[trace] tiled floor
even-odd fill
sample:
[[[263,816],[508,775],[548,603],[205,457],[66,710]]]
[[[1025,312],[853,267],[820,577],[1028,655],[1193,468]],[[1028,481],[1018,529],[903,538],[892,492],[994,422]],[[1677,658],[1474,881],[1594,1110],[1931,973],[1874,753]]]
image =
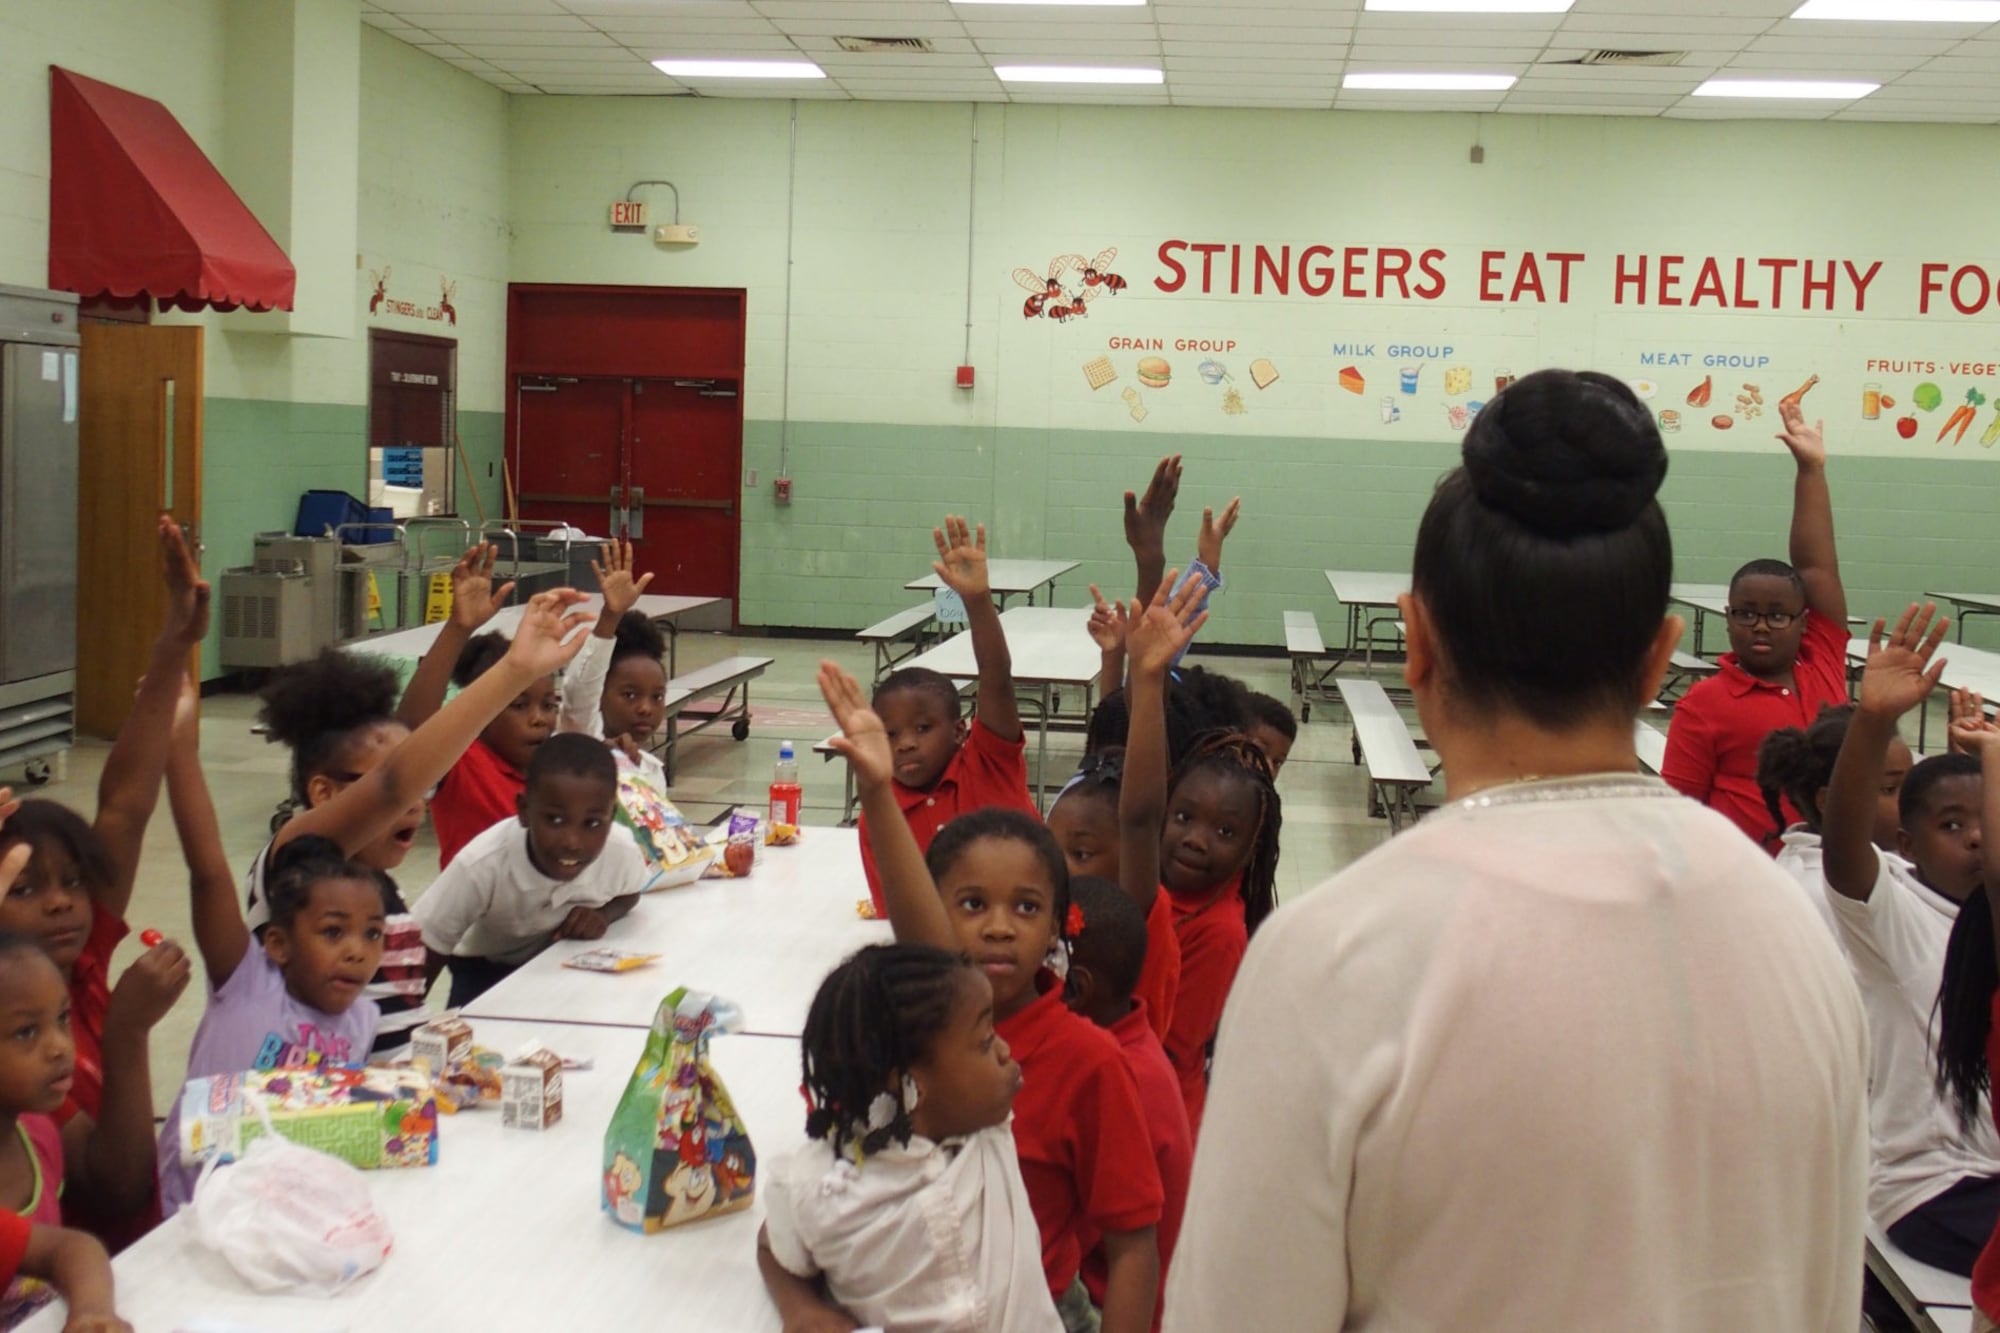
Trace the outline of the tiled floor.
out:
[[[688,633],[681,638],[678,667],[683,671],[740,651],[772,656],[775,664],[753,687],[754,722],[749,739],[737,744],[720,727],[682,743],[674,798],[691,820],[705,821],[731,804],[762,801],[780,740],[799,741],[806,824],[832,824],[840,819],[844,779],[837,761],[822,764],[808,747],[834,730],[812,679],[819,659],[830,656],[864,677],[872,668],[871,653],[851,640],[743,639]],[[1349,759],[1349,732],[1337,709],[1328,708],[1303,731],[1278,786],[1285,803],[1279,886],[1281,895],[1297,895],[1376,845],[1386,836],[1386,825],[1365,815],[1366,781]],[[233,862],[245,867],[268,836],[268,818],[288,783],[286,753],[250,732],[257,701],[248,695],[221,695],[205,701],[201,751]],[[138,950],[137,933],[151,926],[189,943],[185,876],[164,798],[151,827],[129,918],[134,933],[114,964],[114,977]],[[204,1001],[198,979],[156,1032],[152,1048],[156,1108],[164,1108],[180,1086],[188,1045]],[[94,808],[95,786],[109,745],[86,741],[71,752],[60,779],[34,793],[62,800],[88,815]],[[1289,670],[1282,659],[1201,657],[1202,664],[1240,677],[1253,688],[1286,697]],[[436,851],[427,831],[396,877],[406,896],[414,898],[435,877]],[[1079,735],[1056,733],[1050,739],[1050,770],[1067,773],[1082,749]]]

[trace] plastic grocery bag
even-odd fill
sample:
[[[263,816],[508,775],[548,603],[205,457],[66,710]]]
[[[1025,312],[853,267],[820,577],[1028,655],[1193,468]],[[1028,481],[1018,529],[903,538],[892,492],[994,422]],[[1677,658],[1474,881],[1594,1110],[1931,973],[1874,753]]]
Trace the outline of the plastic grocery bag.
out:
[[[185,1213],[198,1241],[221,1254],[244,1281],[257,1291],[330,1296],[380,1266],[394,1245],[387,1223],[375,1209],[365,1177],[353,1165],[271,1133],[254,1140],[234,1164],[218,1171],[219,1160],[212,1158],[204,1167]]]
[[[740,1029],[741,1015],[734,1006],[707,993],[680,988],[660,1003],[647,1042],[604,1137],[602,1208],[620,1225],[650,1234],[672,1226],[749,1207],[754,1193],[755,1155],[746,1128],[707,1056],[710,1036]]]

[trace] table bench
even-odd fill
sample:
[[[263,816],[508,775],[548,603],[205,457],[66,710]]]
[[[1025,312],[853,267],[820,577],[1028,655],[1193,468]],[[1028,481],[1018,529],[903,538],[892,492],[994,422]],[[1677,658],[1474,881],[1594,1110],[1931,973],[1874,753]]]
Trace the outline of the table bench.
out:
[[[1673,702],[1682,697],[1695,682],[1720,670],[1719,662],[1676,649],[1673,653],[1658,696],[1661,702]]]
[[[665,735],[658,749],[668,784],[672,785],[678,739],[725,721],[731,722],[732,737],[739,742],[747,738],[750,729],[749,682],[763,674],[775,660],[769,657],[735,655],[669,680],[664,709]],[[691,704],[721,695],[721,703],[712,709],[690,709]],[[681,718],[692,717],[695,721],[683,729]]]
[[[833,737],[815,743],[812,747],[813,753],[821,756],[823,762],[839,761],[843,764],[844,780],[843,810],[840,827],[854,827],[857,822],[858,795],[852,764],[847,764],[831,744]]]
[[[1393,833],[1417,817],[1415,795],[1432,784],[1433,773],[1418,750],[1408,725],[1380,685],[1372,680],[1339,678],[1336,685],[1353,724],[1353,748],[1356,764],[1366,761],[1371,787],[1371,815],[1378,806],[1387,819]]]
[[[1328,683],[1338,663],[1327,651],[1314,614],[1307,611],[1285,611],[1283,615],[1287,655],[1290,661],[1291,689],[1302,722],[1309,720],[1311,703],[1333,701],[1337,696]]]
[[[936,618],[935,602],[927,602],[894,614],[859,631],[856,637],[861,641],[872,645],[875,659],[874,680],[878,682],[899,664],[921,653],[925,649],[929,629]]]
[[[1969,1279],[1925,1264],[1899,1250],[1872,1218],[1866,1228],[1865,1264],[1913,1322],[1919,1333],[1946,1333],[1947,1329],[1970,1328],[1971,1295]]]
[[[1647,772],[1656,776],[1662,771],[1667,745],[1667,736],[1657,728],[1642,718],[1635,718],[1634,723],[1635,748],[1639,764]]]

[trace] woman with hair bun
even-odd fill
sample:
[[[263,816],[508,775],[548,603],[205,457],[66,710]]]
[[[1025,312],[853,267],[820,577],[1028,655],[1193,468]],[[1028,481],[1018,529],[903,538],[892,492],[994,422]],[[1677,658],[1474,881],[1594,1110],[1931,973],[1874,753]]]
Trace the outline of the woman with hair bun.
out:
[[[1185,1223],[1165,1303],[1167,1328],[1555,1330],[1854,1329],[1859,1313],[1867,1174],[1867,1033],[1860,1003],[1839,951],[1786,876],[1722,817],[1636,771],[1633,717],[1654,694],[1682,627],[1666,610],[1673,551],[1656,493],[1668,464],[1656,426],[1625,384],[1605,375],[1547,370],[1522,379],[1488,402],[1423,515],[1406,598],[1407,681],[1442,766],[1449,805],[1274,914],[1250,943],[1220,1028]]]

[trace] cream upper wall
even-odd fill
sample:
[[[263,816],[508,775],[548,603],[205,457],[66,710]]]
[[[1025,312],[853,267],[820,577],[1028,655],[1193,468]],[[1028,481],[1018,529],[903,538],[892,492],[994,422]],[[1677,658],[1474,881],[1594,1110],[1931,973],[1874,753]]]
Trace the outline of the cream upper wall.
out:
[[[355,292],[356,337],[322,338],[244,331],[250,316],[161,316],[207,323],[207,394],[212,397],[352,404],[366,403],[367,325],[458,338],[461,407],[494,412],[502,406],[508,191],[506,94],[369,27],[361,32],[360,182],[357,203],[362,263],[341,275]],[[214,0],[0,0],[0,282],[37,287],[47,285],[49,137],[48,65],[60,65],[163,101],[207,154],[229,175],[223,99],[228,87],[224,3]],[[365,310],[374,288],[368,269],[392,269],[389,293],[427,311],[437,305],[444,279],[453,281],[457,324]]]
[[[1979,162],[1993,135],[1976,127],[1019,106],[982,106],[975,149],[968,105],[800,102],[789,415],[796,420],[1442,440],[1456,433],[1449,409],[1490,395],[1494,370],[1589,364],[1655,386],[1650,408],[1681,413],[1677,449],[1766,449],[1779,397],[1815,372],[1822,380],[1807,404],[1841,427],[1848,448],[1892,457],[1970,452],[2000,409],[2000,350],[1991,345],[1998,304],[1965,318],[1940,293],[1929,316],[1917,316],[1921,263],[1982,263],[1984,223],[2000,184],[1950,165]],[[782,418],[787,104],[730,100],[517,98],[511,104],[515,280],[746,286],[751,314],[746,413],[754,419]],[[1442,248],[1446,293],[1434,302],[1212,294],[1156,290],[1166,239],[1244,244]],[[1835,312],[1643,308],[1613,301],[1618,254],[1685,257],[1678,294],[1691,297],[1703,256],[1748,259],[1750,279],[1769,284],[1758,257],[1882,263],[1861,313],[1846,308],[1844,279]],[[1013,269],[1113,247],[1128,287],[1066,324],[1024,319]],[[605,206],[642,175],[674,178],[703,244],[677,253],[606,229]],[[1522,251],[1581,252],[1568,305],[1479,301],[1481,250],[1502,249],[1510,282]],[[1162,339],[1173,376],[1163,391],[1137,384],[1138,351],[1112,346],[1113,338]],[[968,200],[975,193],[970,395],[951,387],[965,341]],[[1957,448],[1933,437],[1968,388],[1992,397]],[[1905,442],[1893,427],[1919,382],[1938,383],[1944,400]],[[1862,384],[1876,381],[1898,403],[1875,421],[1861,421]],[[1081,367],[1106,355],[1119,378],[1093,391]],[[1177,337],[1236,344],[1230,352],[1177,354]],[[1260,391],[1247,373],[1253,359],[1271,360],[1280,379]],[[1765,412],[1731,413],[1747,383],[1757,384]],[[1685,402],[1719,357],[1707,409]],[[1204,359],[1222,361],[1230,379],[1211,386],[1197,372]],[[1469,370],[1472,391],[1446,395],[1444,373]],[[1418,393],[1400,394],[1399,371],[1421,363]],[[1365,392],[1342,390],[1340,371],[1361,370]],[[1382,421],[1382,397],[1396,398],[1399,421]],[[1484,166],[1467,161],[1475,138],[1487,149]]]

